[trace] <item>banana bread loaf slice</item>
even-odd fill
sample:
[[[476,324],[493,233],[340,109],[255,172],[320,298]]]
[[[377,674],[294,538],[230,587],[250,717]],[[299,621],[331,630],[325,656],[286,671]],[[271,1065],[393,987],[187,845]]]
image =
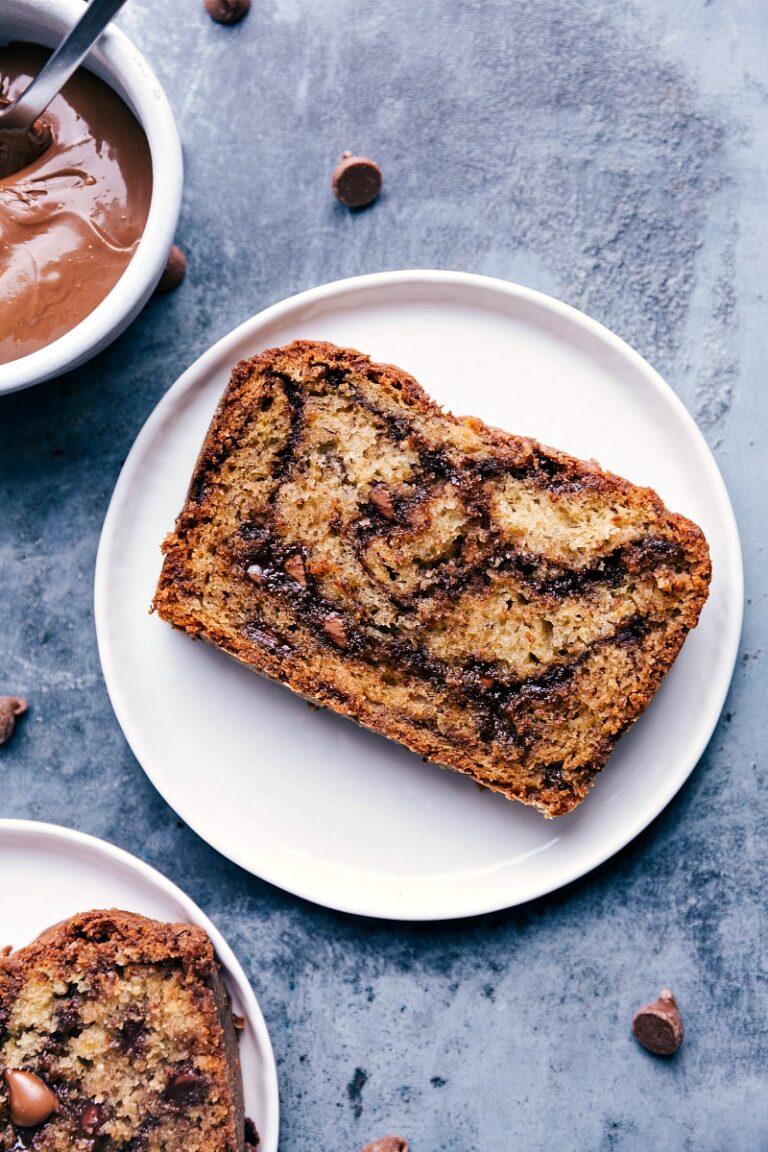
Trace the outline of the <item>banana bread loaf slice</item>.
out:
[[[0,1149],[4,1152],[28,1147],[39,1152],[241,1152],[256,1145],[246,1141],[241,1075],[228,995],[221,980],[211,942],[203,930],[193,925],[160,923],[129,912],[111,910],[82,913],[48,930],[30,945],[0,958]]]
[[[537,442],[444,413],[405,372],[334,345],[299,341],[237,364],[210,427],[175,531],[164,542],[165,558],[153,606],[164,620],[223,649],[250,667],[445,766],[467,773],[480,783],[555,816],[569,811],[583,799],[618,739],[648,704],[700,614],[711,578],[708,549],[700,528],[666,509],[656,494]]]

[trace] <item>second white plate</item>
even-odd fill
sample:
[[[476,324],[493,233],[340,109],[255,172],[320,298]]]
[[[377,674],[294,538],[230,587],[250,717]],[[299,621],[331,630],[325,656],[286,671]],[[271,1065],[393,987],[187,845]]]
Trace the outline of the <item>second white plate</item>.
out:
[[[253,1119],[260,1135],[260,1152],[277,1152],[279,1108],[276,1069],[266,1025],[254,994],[237,959],[220,933],[194,902],[156,870],[126,852],[102,840],[63,827],[31,821],[0,819],[0,947],[10,945],[15,949],[29,943],[46,928],[77,913],[99,908],[120,908],[164,921],[197,924],[208,933],[220,962],[235,1013],[242,1015],[246,1022],[239,1044],[246,1114]]]
[[[96,624],[105,678],[118,719],[140,763],[169,803],[203,838],[245,868],[292,892],[337,909],[386,918],[427,919],[459,917],[517,904],[555,889],[604,861],[648,825],[684,782],[706,746],[723,705],[737,652],[743,600],[740,546],[732,510],[717,467],[697,427],[673,392],[644,360],[604,327],[553,299],[506,282],[457,273],[409,272],[368,276],[323,286],[268,309],[224,338],[191,367],[164,397],[138,437],[118,481],[104,526],[96,570]],[[235,361],[297,337],[330,340],[403,367],[446,407],[558,446],[658,491],[669,507],[698,521],[707,535],[715,567],[711,593],[700,622],[647,713],[621,742],[589,798],[572,814],[553,822],[438,768],[328,712],[312,712],[302,700],[147,615],[161,563],[160,544],[180,510],[202,438]]]

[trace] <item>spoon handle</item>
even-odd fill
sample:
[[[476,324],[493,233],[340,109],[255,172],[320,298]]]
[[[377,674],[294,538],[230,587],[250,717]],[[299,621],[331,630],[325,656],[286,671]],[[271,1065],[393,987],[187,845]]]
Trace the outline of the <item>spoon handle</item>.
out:
[[[0,127],[28,129],[42,113],[80,64],[98,37],[115,14],[124,4],[126,0],[92,0],[85,8],[83,14],[38,74],[15,102],[0,111]]]

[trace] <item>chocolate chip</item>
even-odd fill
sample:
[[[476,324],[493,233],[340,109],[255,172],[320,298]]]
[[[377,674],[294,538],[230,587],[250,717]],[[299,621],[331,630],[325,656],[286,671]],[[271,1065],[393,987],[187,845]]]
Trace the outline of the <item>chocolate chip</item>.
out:
[[[7,1091],[10,1120],[15,1125],[21,1127],[36,1127],[45,1121],[60,1108],[58,1098],[38,1076],[30,1072],[18,1070],[6,1069],[4,1075]]]
[[[386,1136],[376,1140],[366,1146],[361,1152],[409,1152],[409,1143],[403,1138],[399,1136]]]
[[[344,623],[339,615],[332,613],[324,621],[322,627],[327,636],[340,648],[345,649],[349,648],[349,641]]]
[[[204,0],[206,11],[215,21],[226,24],[239,22],[247,14],[250,8],[250,0]]]
[[[15,728],[16,718],[26,712],[28,706],[27,701],[22,698],[13,696],[1,696],[0,701],[0,745],[6,743],[10,738]]]
[[[672,992],[665,988],[660,994],[658,1000],[639,1009],[634,1015],[632,1025],[635,1037],[646,1049],[657,1055],[669,1056],[675,1053],[682,1043],[684,1035],[682,1019]]]
[[[203,1098],[206,1082],[204,1077],[194,1070],[189,1069],[178,1072],[171,1076],[164,1091],[164,1097],[167,1102],[177,1107],[181,1107],[200,1102]]]
[[[337,199],[349,208],[361,208],[373,203],[380,195],[382,184],[382,174],[380,168],[373,160],[363,157],[353,156],[348,152],[343,152],[341,161],[332,174],[332,189]]]
[[[392,500],[391,494],[382,486],[377,486],[371,489],[370,496],[370,500],[382,515],[392,521],[395,517],[395,511]]]
[[[185,277],[187,264],[186,257],[184,253],[178,245],[174,244],[170,251],[165,268],[155,289],[157,293],[164,294],[174,290],[179,286]]]
[[[249,639],[272,652],[279,652],[284,655],[289,655],[292,651],[291,647],[282,635],[258,621],[253,621],[243,625],[243,630]]]
[[[77,1136],[84,1138],[94,1138],[101,1129],[106,1119],[105,1110],[102,1104],[91,1101],[86,1104],[82,1110],[78,1119],[76,1131]]]
[[[261,540],[266,536],[265,527],[268,522],[268,517],[266,513],[254,513],[249,519],[243,522],[238,530],[238,536],[245,540]]]
[[[307,583],[306,571],[304,562],[302,558],[299,554],[294,554],[287,559],[283,565],[284,570],[289,576],[306,589]]]
[[[147,1027],[143,1019],[129,1018],[117,1029],[113,1042],[113,1046],[126,1055],[141,1055],[145,1047]]]
[[[260,1138],[254,1123],[250,1118],[246,1117],[244,1123],[244,1131],[245,1147],[248,1152],[256,1152],[260,1144]]]
[[[80,1031],[81,1024],[81,1020],[79,1008],[79,998],[73,997],[58,1012],[55,1019],[54,1033],[63,1036],[70,1036]]]

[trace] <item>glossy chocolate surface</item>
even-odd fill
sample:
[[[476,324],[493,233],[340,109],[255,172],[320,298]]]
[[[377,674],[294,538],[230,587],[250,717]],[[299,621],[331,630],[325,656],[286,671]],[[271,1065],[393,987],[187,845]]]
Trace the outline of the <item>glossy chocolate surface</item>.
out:
[[[141,127],[124,102],[104,82],[81,68],[51,103],[42,118],[52,132],[52,143],[32,165],[0,181],[0,364],[13,361],[55,341],[91,313],[117,283],[135,251],[147,219],[152,188],[152,173],[149,147]],[[25,43],[0,47],[0,95],[7,100],[17,98],[48,57],[48,50]]]

